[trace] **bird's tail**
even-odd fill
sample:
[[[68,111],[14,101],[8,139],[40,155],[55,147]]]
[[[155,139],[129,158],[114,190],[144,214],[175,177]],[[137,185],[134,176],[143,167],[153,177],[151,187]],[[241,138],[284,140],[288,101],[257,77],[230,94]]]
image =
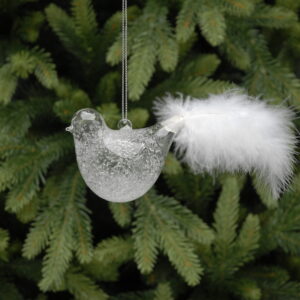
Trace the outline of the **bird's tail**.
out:
[[[212,95],[207,99],[203,100],[180,96],[175,98],[169,95],[155,102],[154,110],[158,119],[168,130],[177,132],[174,140],[176,151],[182,159],[197,173],[205,171],[210,172],[217,171],[241,172],[255,172],[259,179],[263,181],[270,189],[273,197],[278,198],[280,194],[287,186],[293,173],[293,169],[296,140],[293,123],[294,114],[290,109],[279,106],[271,106],[260,100],[235,91],[219,95]]]

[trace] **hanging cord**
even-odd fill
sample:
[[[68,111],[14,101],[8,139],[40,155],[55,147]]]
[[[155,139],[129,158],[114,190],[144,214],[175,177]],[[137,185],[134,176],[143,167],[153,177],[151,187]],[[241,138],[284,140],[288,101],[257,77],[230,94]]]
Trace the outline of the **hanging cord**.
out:
[[[127,22],[128,18],[127,13],[127,0],[122,0],[122,117],[123,121],[127,122],[128,101],[128,82],[127,61],[128,51],[127,44],[128,37],[127,32]]]

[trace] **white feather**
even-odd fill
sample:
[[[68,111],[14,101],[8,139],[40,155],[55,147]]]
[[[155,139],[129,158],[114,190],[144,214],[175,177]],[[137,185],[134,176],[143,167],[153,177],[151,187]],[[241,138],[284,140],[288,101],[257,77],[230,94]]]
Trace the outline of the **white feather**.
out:
[[[260,100],[234,91],[219,95],[211,95],[207,100],[201,100],[188,97],[184,99],[182,95],[176,98],[169,95],[155,102],[154,111],[160,122],[176,116],[182,117],[182,127],[175,137],[175,148],[185,162],[197,173],[205,171],[212,173],[217,170],[222,172],[226,171],[233,172],[255,172],[259,179],[269,186],[273,196],[277,199],[289,182],[293,172],[294,156],[296,141],[294,133],[292,120],[294,115],[292,111],[280,106],[271,106]]]

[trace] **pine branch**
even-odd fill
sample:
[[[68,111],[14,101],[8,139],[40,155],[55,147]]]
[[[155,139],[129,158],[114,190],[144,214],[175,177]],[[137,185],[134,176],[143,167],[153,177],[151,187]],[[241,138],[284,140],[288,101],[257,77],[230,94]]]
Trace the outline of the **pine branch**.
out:
[[[15,277],[16,277],[32,281],[35,283],[37,283],[41,276],[41,263],[39,259],[31,261],[26,260],[28,259],[20,258],[14,258],[13,260],[11,259],[9,263],[9,272]]]
[[[243,180],[232,177],[226,177],[223,183],[223,187],[214,216],[215,222],[214,226],[216,230],[216,238],[213,245],[212,252],[207,249],[205,252],[204,260],[206,261],[212,280],[219,282],[223,282],[232,276],[240,267],[253,258],[254,252],[258,247],[258,241],[260,236],[259,231],[259,223],[258,216],[248,215],[237,238],[238,213],[239,203],[238,205],[239,193],[243,183]],[[233,257],[232,253],[236,253]]]
[[[175,37],[172,31],[172,29],[167,21],[166,17],[164,20],[164,24],[161,24],[161,29],[158,33],[157,37],[164,42],[159,45],[158,54],[158,59],[163,70],[167,72],[170,72],[174,70],[177,64],[179,55],[179,50],[178,45],[175,39]]]
[[[247,271],[247,276],[255,280],[262,291],[262,299],[287,300],[298,300],[300,291],[300,286],[299,282],[294,281],[290,281],[289,274],[284,270],[280,268],[276,267],[272,267],[268,266],[269,267],[257,267],[251,271],[251,269]]]
[[[153,36],[151,32],[148,36],[142,36],[136,38],[136,43],[132,47],[132,54],[129,60],[128,69],[128,79],[129,97],[133,100],[138,100],[140,96],[144,91],[146,86],[150,80],[155,70],[156,53],[157,49],[156,43]]]
[[[249,16],[253,11],[255,7],[255,1],[247,0],[218,0],[218,1],[222,6],[228,14],[230,14],[238,16]]]
[[[163,172],[165,173],[165,177],[169,187],[172,191],[176,197],[178,199],[186,202],[189,208],[203,218],[208,218],[206,213],[207,209],[210,204],[216,189],[218,188],[218,183],[215,183],[210,176],[201,176],[193,174],[188,170],[183,169],[178,171],[176,169],[172,172],[178,172],[177,174]],[[176,165],[173,167],[176,168]]]
[[[267,47],[265,39],[255,31],[250,32],[249,42],[252,59],[255,63],[251,67],[245,79],[245,84],[251,93],[255,94],[259,94],[263,93],[265,98],[275,99],[276,101],[281,103],[282,99],[289,97],[292,103],[296,106],[298,106],[300,102],[299,96],[300,86],[300,80],[285,67],[281,66],[278,60],[274,59],[271,55]]]
[[[122,18],[121,12],[119,12],[114,15],[108,20],[104,27],[104,34],[106,35],[112,39],[113,43],[109,48],[107,52],[106,58],[106,62],[112,65],[112,66],[116,65],[121,62],[122,58],[122,36],[120,32],[121,26],[121,22]],[[135,40],[141,33],[146,31],[148,29],[145,25],[145,19],[138,8],[134,6],[128,8],[127,12],[128,14],[128,43],[127,41],[128,47],[128,56],[130,56],[132,52],[132,48],[135,42]],[[114,30],[118,30],[117,34],[114,32],[112,37],[108,34],[111,32],[111,28]],[[120,18],[117,20],[115,19]]]
[[[89,263],[84,265],[85,271],[98,281],[113,282],[117,281],[119,278],[119,270],[120,266],[134,259],[134,255],[133,240],[129,237],[114,236],[107,239],[102,240],[96,247],[94,253],[93,259]]]
[[[39,284],[39,286],[42,291],[46,291],[51,289],[55,289],[59,288],[63,280],[63,276],[69,265],[72,257],[72,250],[75,246],[75,242],[72,236],[72,223],[68,220],[69,222],[64,223],[61,228],[56,228],[53,232],[51,236],[49,241],[50,247],[47,249],[47,253],[44,259],[42,273],[43,273],[43,277]]]
[[[29,259],[31,259],[38,255],[46,246],[48,244],[50,235],[51,233],[52,227],[56,224],[58,217],[56,213],[56,209],[52,208],[53,209],[48,209],[38,215],[31,228],[29,234],[28,234],[23,247],[23,256]]]
[[[276,0],[276,5],[281,6],[279,7],[284,7],[294,11],[297,11],[300,6],[300,2],[299,1],[289,0]]]
[[[221,62],[221,61],[216,54],[201,54],[201,55],[194,57],[187,63],[186,63],[182,72],[192,77],[194,77],[203,76],[208,77],[214,74]]]
[[[27,238],[23,251],[23,255],[30,258],[39,253],[49,243],[43,263],[43,270],[42,268],[43,277],[39,285],[42,290],[57,289],[63,283],[64,274],[68,267],[74,252],[76,249],[76,254],[80,262],[86,262],[90,261],[92,257],[91,230],[90,222],[85,205],[84,195],[85,193],[85,187],[76,166],[71,165],[60,177],[55,176],[55,180],[50,181],[50,186],[54,184],[56,179],[60,179],[60,182],[56,185],[56,189],[55,193],[48,193],[46,188],[45,196],[56,195],[56,197],[49,202],[49,205],[44,207],[42,214],[40,214],[34,224],[30,233]]]
[[[214,184],[211,177],[207,176],[200,176],[194,174],[182,167],[179,161],[175,157],[172,153],[169,153],[165,161],[165,165],[163,171],[164,176],[168,184],[168,186],[172,191],[177,199],[184,201],[188,204],[189,208],[201,216],[205,216],[205,212],[208,205],[215,190],[218,186],[218,184]]]
[[[131,223],[132,219],[132,207],[131,203],[111,203],[113,202],[109,203],[109,207],[112,213],[113,217],[117,224],[121,226],[122,227],[126,227]]]
[[[198,76],[200,77],[194,78],[187,78],[177,83],[176,87],[176,91],[179,91],[187,95],[191,95],[193,97],[200,98],[204,98],[209,96],[209,94],[213,93],[217,94],[222,93],[230,89],[232,89],[236,87],[236,85],[225,81],[208,79],[205,77]]]
[[[109,264],[105,262],[103,263],[98,261],[97,259],[93,258],[89,263],[84,265],[84,272],[91,276],[91,277],[97,281],[112,282],[116,282],[119,280],[120,274],[119,270],[120,264],[118,263],[109,263]]]
[[[66,204],[65,210],[61,210],[60,215],[53,227],[49,240],[49,248],[47,249],[45,258],[44,258],[42,271],[43,277],[39,284],[40,290],[46,291],[52,288],[58,288],[62,282],[64,274],[69,266],[71,259],[73,255],[72,251],[75,247],[76,244],[72,232],[74,221],[74,217],[67,211],[72,209],[73,202],[77,193],[76,189],[79,179],[79,174],[75,172],[75,176],[71,180],[69,184],[64,183],[66,186],[62,192],[67,197],[65,200]],[[66,187],[71,189],[67,191]]]
[[[17,77],[13,74],[11,70],[11,66],[8,64],[4,65],[0,68],[0,88],[1,92],[0,97],[0,103],[7,104],[10,102],[12,97],[15,92],[17,85]]]
[[[238,217],[240,187],[237,178],[233,177],[227,177],[224,181],[222,191],[218,201],[216,210],[214,214],[214,221],[215,219],[214,227],[216,231],[216,236],[214,244],[216,248],[216,252],[220,255],[224,255],[224,257],[227,257],[233,246],[234,239],[236,238],[236,233]]]
[[[21,78],[28,78],[29,75],[34,72],[35,66],[35,64],[34,59],[29,50],[22,50],[15,53],[14,53],[9,57],[10,69],[12,73]]]
[[[154,300],[172,300],[174,299],[172,295],[172,291],[170,286],[169,283],[165,282],[166,283],[160,283],[157,287],[156,292],[155,290],[155,295]]]
[[[181,229],[179,224],[173,220],[166,220],[163,209],[161,209],[163,201],[167,201],[169,198],[158,197],[153,191],[151,191],[144,196],[143,196],[136,213],[136,219],[133,238],[134,237],[136,256],[136,261],[140,270],[145,273],[151,271],[155,262],[158,245],[164,253],[168,256],[170,261],[175,267],[180,275],[182,275],[186,282],[190,285],[195,285],[199,282],[202,271],[203,271],[199,260],[194,252],[194,248],[187,238],[183,230]]]
[[[49,89],[55,87],[58,81],[55,66],[52,61],[50,54],[39,48],[35,46],[35,48],[29,50],[25,49],[20,51],[13,54],[9,57],[9,62],[12,74],[22,78],[28,78],[29,75],[33,73],[43,86]]]
[[[121,35],[119,35],[116,40],[111,46],[108,50],[106,57],[106,62],[113,66],[114,66],[121,62],[122,58],[122,39]],[[130,54],[130,46],[128,49],[128,54]]]
[[[74,224],[75,237],[77,240],[76,255],[80,263],[87,263],[91,261],[93,254],[92,233],[92,228],[91,221],[89,215],[92,212],[86,208],[85,204],[86,200],[83,194],[80,195],[77,195],[77,198],[75,204],[76,207],[74,215],[75,219]],[[84,194],[85,190],[83,188],[82,191]]]
[[[185,0],[187,1],[184,1],[181,9],[177,17],[176,32],[177,40],[182,41],[180,42],[185,42],[191,37],[194,32],[195,27],[197,22],[196,21],[196,12],[201,10],[200,1],[189,0]]]
[[[32,0],[2,0],[0,4],[0,9],[4,11],[7,11],[11,13],[18,9],[18,7],[19,7],[24,4],[30,2],[32,2]]]
[[[224,15],[220,8],[215,6],[205,6],[202,10],[198,12],[198,22],[201,29],[203,35],[206,39],[212,46],[216,46],[221,44],[225,38],[226,24]]]
[[[117,281],[119,276],[119,267],[123,264],[131,260],[133,260],[134,256],[133,242],[130,237],[120,237],[116,236],[101,241],[96,247],[94,253],[93,259],[89,264],[85,265],[85,270],[97,280],[106,281]]]
[[[159,197],[160,203],[159,214],[160,212],[161,217],[171,223],[178,224],[186,233],[187,237],[200,243],[206,244],[210,244],[214,237],[213,231],[196,215],[192,213],[189,209],[181,205],[174,199],[169,197],[156,196]]]
[[[236,241],[234,250],[235,256],[232,265],[233,269],[237,269],[249,261],[254,259],[255,250],[259,247],[260,229],[259,220],[258,216],[256,216],[249,214],[243,224],[238,237]]]
[[[7,261],[8,260],[7,251],[6,251],[8,247],[9,243],[9,234],[7,230],[0,228],[0,260],[5,261]]]
[[[16,215],[17,215],[18,220],[19,220],[23,223],[28,223],[32,221],[36,218],[40,205],[41,204],[39,200],[40,200],[38,196],[35,196],[28,204],[24,205],[22,209],[18,211]]]
[[[91,106],[91,103],[89,98],[85,93],[80,91],[81,90],[77,90],[77,94],[74,93],[70,98],[60,100],[55,103],[53,109],[56,114],[62,121],[69,124],[75,112],[82,108],[83,107],[87,107]]]
[[[51,164],[69,151],[71,146],[71,143],[67,141],[64,134],[58,134],[43,139],[30,148],[25,152],[8,159],[4,162],[0,168],[4,176],[0,176],[0,185],[2,189],[5,189],[14,186],[14,188],[9,192],[6,203],[6,210],[13,212],[17,212],[30,202],[40,189],[40,182],[43,182],[45,174]]]
[[[38,11],[34,11],[25,16],[21,18],[19,26],[17,32],[23,41],[32,43],[36,42],[39,37],[41,28],[42,24],[43,25],[45,18],[42,12]]]
[[[0,229],[0,300],[27,299],[45,300],[54,296],[79,299],[150,300],[168,299],[211,300],[298,300],[299,296],[300,212],[299,198],[300,188],[300,176],[296,176],[293,188],[279,201],[271,199],[255,177],[253,183],[257,193],[254,195],[248,182],[240,195],[248,195],[238,204],[243,181],[236,177],[218,177],[194,175],[170,153],[163,171],[164,177],[157,186],[175,197],[159,195],[152,190],[133,204],[109,204],[112,216],[121,227],[121,233],[110,233],[93,248],[91,214],[87,207],[85,195],[86,188],[75,164],[71,164],[74,147],[71,136],[66,134],[57,134],[80,108],[96,106],[110,126],[114,128],[120,117],[120,110],[114,99],[118,99],[121,76],[118,65],[121,61],[121,10],[109,18],[111,8],[96,13],[95,9],[104,5],[88,0],[72,0],[70,9],[63,3],[61,8],[53,4],[46,6],[45,15],[50,27],[62,43],[54,49],[55,65],[48,53],[51,49],[47,35],[40,35],[43,15],[35,4],[22,5],[32,0],[2,0],[0,6],[0,14],[5,23],[0,49],[0,101],[3,105],[0,111],[0,190],[2,206],[17,217],[1,214],[2,222],[16,225],[13,230]],[[168,92],[202,98],[237,87],[236,83],[247,88],[250,94],[263,96],[280,103],[285,99],[297,109],[299,102],[300,81],[292,70],[297,71],[296,61],[300,52],[300,27],[297,21],[299,0],[276,0],[267,4],[259,0],[146,0],[128,8],[129,84],[131,100],[141,99],[141,103],[133,105],[127,114],[137,128],[147,127],[153,99]],[[141,274],[140,292],[129,286],[123,287],[127,275],[134,275],[133,259]],[[19,259],[23,224],[14,223],[18,221],[25,222],[33,221],[23,246],[23,259]],[[78,62],[72,58],[66,63],[64,49],[77,56],[83,73],[78,72]],[[106,211],[95,211],[95,220],[107,222],[103,217]],[[102,288],[101,281],[113,293],[109,297]],[[56,68],[67,78],[58,80],[56,72]],[[287,270],[274,267],[274,259]],[[266,258],[269,266],[260,267]],[[105,52],[107,60],[112,67],[104,64]],[[36,290],[37,281],[43,293]],[[97,18],[103,25],[99,31]],[[258,202],[252,196],[260,199],[265,208]]]
[[[260,26],[268,27],[273,28],[286,28],[290,27],[297,22],[297,15],[293,11],[286,9],[282,7],[267,5],[258,5],[255,10],[251,17],[250,16],[251,21]]]
[[[100,98],[101,96],[101,100],[104,102],[109,102],[117,97],[117,89],[118,91],[120,85],[121,79],[120,73],[116,71],[106,73],[104,76],[101,77],[97,87],[96,95]]]
[[[104,264],[109,264],[116,263],[120,265],[132,259],[133,259],[133,240],[129,237],[118,237],[117,236],[101,241],[96,247],[94,255],[94,259]]]
[[[102,42],[105,44],[105,48],[113,43],[120,35],[122,15],[122,11],[118,11],[109,18],[105,23],[102,30]],[[140,8],[136,6],[129,6],[127,9],[128,22],[129,32],[132,28],[131,29],[131,25],[136,19],[140,14],[141,12]],[[117,63],[121,61],[121,52],[120,55],[119,60]]]
[[[42,168],[38,165],[32,167],[30,166],[23,174],[23,178],[18,181],[11,190],[8,195],[6,203],[6,210],[14,213],[18,212],[31,202],[31,201],[37,194],[40,188],[40,183],[43,179],[44,175],[46,171],[46,168]]]
[[[20,292],[14,283],[9,282],[5,279],[1,278],[0,291],[0,300],[8,300],[6,299],[15,300],[20,300],[24,299]]]
[[[45,10],[47,19],[52,29],[57,35],[63,44],[66,49],[73,54],[84,61],[85,61],[86,57],[86,52],[83,46],[80,38],[77,34],[75,25],[72,19],[65,12],[65,11],[54,4],[50,4]]]
[[[183,173],[183,169],[179,161],[172,152],[169,152],[166,157],[164,166],[162,172],[167,176],[179,175]]]
[[[11,140],[10,138],[6,136],[1,134],[0,141],[1,141],[0,154],[1,159],[5,160],[9,160],[16,155],[16,156],[27,153],[33,150],[32,143],[30,143],[30,141],[26,139],[18,138],[11,137]],[[9,185],[9,180],[5,183]],[[4,189],[7,187],[5,186],[2,188]]]
[[[149,1],[143,11],[143,14],[134,21],[129,28],[128,45],[130,45],[128,52],[129,56],[128,72],[129,98],[133,100],[138,100],[144,91],[155,71],[155,65],[157,58],[160,60],[162,68],[166,71],[172,70],[176,67],[178,56],[178,46],[173,35],[172,30],[167,19],[167,11],[166,7],[160,5],[154,1]],[[121,59],[121,36],[119,36],[114,44],[110,48],[107,54],[106,61],[113,65],[117,64]],[[153,22],[157,26],[150,26]]]
[[[245,70],[249,68],[250,64],[250,56],[248,52],[243,48],[239,42],[235,42],[237,41],[231,36],[229,38],[228,34],[223,44],[222,45],[223,50],[231,63],[238,68],[242,70]]]
[[[0,136],[1,144],[7,143],[7,145],[11,145],[13,147],[14,143],[19,144],[25,143],[25,140],[20,141],[19,139],[25,136],[32,123],[32,121],[38,117],[45,115],[49,115],[49,110],[52,109],[52,99],[45,97],[42,102],[41,99],[33,97],[27,101],[15,101],[4,107],[0,111]],[[0,149],[0,152],[4,154],[5,158],[11,154],[17,153],[13,151],[9,154],[9,149],[6,147]],[[17,151],[17,147],[13,150]]]
[[[233,283],[230,284],[230,289],[234,295],[235,294],[239,299],[248,300],[258,300],[262,299],[262,292],[257,283],[253,280],[242,278],[235,278]]]
[[[76,31],[81,38],[87,42],[86,44],[88,45],[92,44],[97,35],[97,30],[98,26],[95,12],[92,6],[92,4],[90,0],[73,0],[72,3],[72,13],[74,20],[75,25],[76,27]]]
[[[175,35],[178,42],[179,50],[179,62],[180,62],[185,59],[187,59],[189,54],[192,50],[195,45],[197,41],[197,35],[196,31],[192,33],[190,37],[185,41],[181,41],[177,36],[177,32],[175,31]],[[176,28],[174,29],[176,30]]]
[[[96,108],[100,111],[101,114],[104,118],[107,125],[112,128],[116,128],[117,122],[119,121],[120,117],[120,110],[116,103],[104,103],[100,107]]]
[[[261,286],[263,291],[263,294],[266,299],[283,300],[297,300],[299,299],[300,289],[300,283],[298,282],[293,281],[283,282],[274,280],[272,281],[265,281],[261,282]]]
[[[148,93],[145,98],[150,101],[156,97],[163,96],[166,92],[170,93],[175,94],[179,92],[185,95],[189,95],[196,98],[205,98],[212,94],[217,94],[222,93],[230,89],[238,87],[234,84],[226,81],[209,79],[204,76],[190,76],[190,73],[184,71],[177,72],[171,77],[158,85]]]
[[[51,59],[50,54],[41,49],[37,48],[31,49],[31,53],[33,60],[35,68],[34,69],[34,73],[37,78],[40,82],[43,85],[47,88],[54,88],[57,84],[58,80],[55,66]]]
[[[56,115],[63,121],[69,123],[75,112],[83,107],[88,107],[92,105],[90,98],[86,92],[74,84],[68,81],[64,80],[60,80],[55,89],[57,96],[60,100],[56,101],[54,104],[53,109]]]
[[[0,138],[3,144],[6,144],[6,147],[2,146],[0,151],[3,155],[8,156],[10,155],[9,151],[12,150],[14,155],[14,150],[18,150],[16,148],[14,149],[13,145],[16,144],[16,140],[23,137],[27,132],[31,124],[31,121],[28,112],[27,108],[23,103],[15,102],[10,105],[6,106],[7,107],[1,109],[0,114],[0,127],[1,125],[0,134]],[[26,141],[21,141],[24,143]],[[6,136],[9,135],[9,138]],[[11,145],[11,148],[8,146]]]
[[[299,217],[300,213],[300,206],[297,201],[297,197],[290,192],[285,195],[285,196],[280,203],[279,207],[275,210],[273,210],[261,215],[261,219],[264,225],[262,228],[262,238],[265,242],[266,249],[263,251],[269,251],[279,247],[287,253],[298,254],[300,253],[300,238],[298,233],[300,229],[300,221]]]
[[[188,285],[193,286],[197,285],[199,283],[202,273],[203,273],[203,269],[197,256],[194,252],[192,246],[179,228],[179,227],[175,225],[172,226],[164,224],[160,227],[159,232],[160,234],[161,244],[163,251],[168,257],[170,261],[177,271],[185,280]]]
[[[9,238],[9,236],[8,231],[1,228],[0,229],[0,252],[4,251],[8,246]]]
[[[93,282],[90,278],[83,274],[75,270],[71,270],[67,272],[66,277],[66,285],[68,290],[74,295],[75,299],[80,300],[106,300],[108,299],[108,295]]]
[[[111,300],[153,300],[153,292],[152,290],[148,291],[150,290],[146,291],[128,292],[122,293],[118,293],[116,297],[112,297]]]
[[[252,182],[253,182],[254,187],[260,198],[260,199],[265,206],[270,209],[278,207],[278,199],[275,199],[270,193],[267,187],[261,183],[259,179],[256,177],[254,177]]]
[[[136,109],[131,109],[128,113],[128,117],[132,122],[133,123],[135,128],[141,128],[145,127],[148,120],[150,116],[148,110],[141,108],[134,108]]]
[[[146,274],[152,271],[156,262],[157,257],[158,253],[158,236],[152,214],[149,213],[147,206],[143,205],[143,203],[139,201],[138,207],[135,213],[135,220],[134,225],[133,234],[135,253],[135,259],[138,268],[141,272]],[[143,201],[146,197],[147,201],[149,196],[145,195]]]
[[[49,247],[46,251],[46,255],[43,264],[43,270],[42,268],[43,277],[39,285],[43,292],[52,288],[57,288],[62,282],[64,274],[68,267],[73,255],[73,250],[77,249],[78,245],[80,249],[76,251],[79,261],[86,262],[92,258],[91,234],[89,231],[89,224],[85,224],[87,217],[82,217],[86,209],[84,203],[85,186],[81,177],[75,166],[71,166],[66,171],[64,175],[64,179],[60,187],[60,192],[59,199],[61,204],[56,206],[56,212],[58,216],[56,223],[53,226],[49,242]],[[86,226],[83,230],[82,225]]]

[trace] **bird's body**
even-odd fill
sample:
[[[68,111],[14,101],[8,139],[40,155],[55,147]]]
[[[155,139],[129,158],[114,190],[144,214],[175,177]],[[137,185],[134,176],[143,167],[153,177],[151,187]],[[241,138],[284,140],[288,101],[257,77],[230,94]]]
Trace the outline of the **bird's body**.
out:
[[[160,173],[164,163],[165,157],[169,150],[174,134],[165,130],[159,123],[151,127],[140,129],[133,129],[127,125],[119,130],[113,130],[107,127],[104,121],[97,111],[89,109],[85,109],[78,112],[74,118],[72,124],[72,130],[74,137],[77,160],[80,171],[85,181],[91,190],[99,196],[104,199],[115,202],[125,202],[133,200],[143,195],[150,189],[157,179]]]

